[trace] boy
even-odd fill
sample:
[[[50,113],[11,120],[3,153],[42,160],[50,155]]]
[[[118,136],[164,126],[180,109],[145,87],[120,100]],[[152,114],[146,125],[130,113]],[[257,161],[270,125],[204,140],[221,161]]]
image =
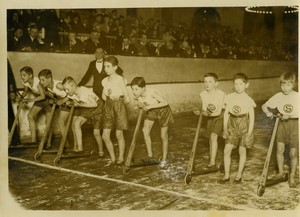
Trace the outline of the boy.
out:
[[[144,121],[143,132],[149,159],[153,157],[150,133],[155,120],[157,120],[161,128],[162,151],[163,153],[162,160],[159,166],[163,169],[167,167],[168,142],[168,127],[169,123],[173,123],[174,119],[170,108],[167,101],[163,98],[159,92],[153,89],[147,88],[145,81],[143,77],[136,77],[131,81],[131,86],[134,96],[138,101],[138,106],[142,108],[146,111],[146,116]]]
[[[299,143],[298,119],[299,117],[298,111],[299,109],[299,93],[293,90],[297,83],[297,79],[296,74],[291,72],[286,72],[288,73],[283,73],[280,77],[281,92],[278,93],[271,97],[266,103],[262,105],[262,109],[266,116],[272,118],[273,114],[267,108],[276,109],[280,112],[281,117],[281,121],[279,123],[276,136],[277,146],[277,163],[279,172],[277,177],[282,177],[284,174],[284,155],[285,145],[288,144],[290,145],[290,152],[289,152],[291,160],[291,172],[289,178],[289,187],[293,188],[296,187],[295,177],[298,161],[297,155]]]
[[[207,135],[209,139],[210,151],[210,161],[207,167],[214,167],[216,163],[216,159],[218,147],[218,136],[222,137],[223,121],[223,111],[224,107],[225,93],[217,88],[218,84],[218,76],[214,73],[208,73],[204,75],[204,82],[205,90],[200,93],[200,98],[202,106],[202,114],[208,117],[207,122]],[[195,111],[195,115],[200,115],[200,111]]]
[[[46,95],[54,95],[58,100],[57,99],[57,104],[61,106],[59,115],[58,124],[60,130],[62,134],[65,128],[65,124],[68,116],[69,114],[69,109],[65,106],[64,106],[58,103],[67,96],[66,92],[63,89],[61,81],[53,80],[52,74],[51,70],[47,69],[43,69],[39,74],[39,77],[41,85],[45,88],[45,91]],[[51,130],[49,134],[49,138],[51,141],[51,136],[52,132]],[[46,147],[50,149],[50,143],[49,141]]]
[[[111,160],[111,164],[114,164],[116,160],[114,149],[110,136],[111,130],[114,128],[116,131],[116,137],[118,141],[119,149],[119,154],[117,164],[119,165],[123,163],[124,159],[125,146],[125,142],[123,134],[123,130],[128,130],[128,121],[127,117],[125,104],[129,104],[129,98],[126,87],[126,80],[121,76],[116,73],[118,66],[118,59],[113,56],[109,56],[104,59],[104,63],[105,71],[108,76],[102,80],[103,91],[102,94],[102,98],[105,102],[104,106],[103,119],[103,139],[110,155]]]
[[[25,102],[34,102],[34,103],[29,112],[27,116],[28,117],[29,125],[31,133],[31,143],[36,143],[37,141],[36,128],[36,118],[38,113],[43,109],[46,111],[46,119],[51,109],[48,102],[45,97],[45,92],[38,78],[33,76],[33,70],[30,66],[25,66],[20,70],[22,82],[24,86],[24,90],[21,94],[22,98],[26,97],[30,90],[35,96],[35,97],[31,99],[26,99]]]
[[[99,98],[96,95],[92,90],[84,86],[78,87],[75,81],[72,77],[69,76],[63,79],[62,85],[64,89],[69,96],[63,100],[62,103],[66,102],[66,104],[71,104],[68,102],[68,98],[73,100],[73,104],[76,108],[74,114],[72,123],[72,127],[74,142],[74,147],[73,151],[78,152],[83,151],[82,136],[82,132],[81,127],[88,119],[92,119],[93,124],[94,128],[93,133],[99,148],[99,154],[103,152],[103,146],[102,139],[100,133],[100,124],[102,113],[102,107],[98,103]]]
[[[218,183],[223,184],[230,181],[230,175],[231,153],[233,148],[239,147],[239,164],[237,173],[233,183],[237,184],[241,183],[243,170],[246,162],[246,148],[250,148],[254,145],[253,141],[254,139],[253,135],[254,121],[254,109],[256,105],[252,98],[250,98],[246,92],[245,92],[249,85],[248,78],[245,74],[241,73],[237,73],[233,79],[235,92],[227,95],[225,99],[224,125],[223,132],[223,138],[225,139],[224,160],[224,164],[225,174],[223,178]]]

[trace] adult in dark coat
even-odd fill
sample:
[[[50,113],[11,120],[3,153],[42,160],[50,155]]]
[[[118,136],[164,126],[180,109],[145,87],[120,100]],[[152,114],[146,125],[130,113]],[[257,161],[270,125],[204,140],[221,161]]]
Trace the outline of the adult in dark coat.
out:
[[[68,35],[68,39],[62,43],[61,50],[64,51],[72,53],[82,53],[84,48],[83,44],[80,39],[76,39],[76,33],[74,32],[69,32]]]
[[[8,36],[7,41],[7,50],[10,51],[15,51],[17,50],[17,46],[18,42],[22,36],[23,34],[23,30],[21,26],[16,27],[13,31],[13,34]]]
[[[103,48],[97,48],[95,52],[95,60],[91,61],[90,63],[87,71],[81,80],[78,84],[79,86],[83,86],[84,85],[89,81],[92,76],[93,78],[93,90],[96,95],[101,99],[102,99],[102,92],[103,90],[102,81],[107,75],[105,71],[104,70],[103,60],[105,56],[106,53]],[[119,67],[118,67],[116,72],[120,75],[123,75],[123,70]]]
[[[37,26],[33,25],[32,24],[29,28],[29,34],[26,34],[21,37],[17,44],[17,50],[24,51],[38,51],[40,46],[40,45],[37,39],[38,34],[38,30]]]

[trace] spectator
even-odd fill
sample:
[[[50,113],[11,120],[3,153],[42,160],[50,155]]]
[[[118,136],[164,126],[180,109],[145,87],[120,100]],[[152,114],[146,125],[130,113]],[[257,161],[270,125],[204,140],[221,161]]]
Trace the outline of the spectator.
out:
[[[72,21],[70,25],[71,25],[72,31],[76,32],[77,33],[83,33],[84,29],[83,31],[83,26],[81,22],[80,17],[76,12],[73,17]]]
[[[176,49],[172,40],[168,41],[160,48],[160,56],[169,57],[176,57],[177,53]]]
[[[129,38],[128,37],[124,37],[122,42],[122,46],[121,49],[119,48],[120,49],[119,52],[121,55],[133,55],[137,54],[137,52],[135,48],[135,46],[133,46],[130,42]]]
[[[23,29],[19,26],[17,27],[15,27],[14,31],[13,29],[13,34],[8,36],[7,46],[7,50],[10,51],[16,51],[17,49],[17,45],[20,38],[22,37],[23,33]]]
[[[30,26],[29,27],[29,33],[22,36],[18,42],[17,45],[17,50],[21,51],[25,51],[29,52],[34,51],[38,51],[39,49],[39,43],[37,39],[38,34],[38,30],[37,26],[33,25],[32,25]]]
[[[62,20],[60,24],[59,31],[62,32],[70,32],[72,30],[71,21],[71,13],[67,12],[68,13],[62,13]]]
[[[136,50],[137,54],[137,55],[142,56],[150,56],[151,51],[150,49],[150,45],[147,41],[147,37],[146,34],[142,34],[140,40],[134,44],[133,44]]]
[[[68,33],[68,39],[62,43],[61,50],[66,52],[77,53],[82,53],[83,51],[83,43],[78,39],[76,39],[76,33],[71,31],[71,32]]]
[[[105,49],[106,49],[107,45],[106,44],[106,40],[104,36],[100,37],[101,34],[100,33],[96,31],[92,31],[90,35],[90,38],[85,41],[85,52],[88,53],[94,53],[97,48],[101,47]]]

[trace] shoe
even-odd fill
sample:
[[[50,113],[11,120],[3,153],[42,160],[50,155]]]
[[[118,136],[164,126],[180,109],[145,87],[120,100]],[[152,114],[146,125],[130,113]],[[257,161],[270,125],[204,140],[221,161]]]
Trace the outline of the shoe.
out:
[[[167,161],[162,161],[159,163],[159,167],[162,169],[166,169],[167,167]]]
[[[124,164],[123,163],[124,161],[123,160],[121,161],[119,160],[115,163],[118,165]]]
[[[242,180],[242,177],[238,178],[237,177],[233,180],[233,184],[240,184]]]
[[[219,180],[218,181],[219,184],[224,184],[228,182],[230,182],[230,178],[224,179],[226,178],[223,178]]]
[[[216,167],[215,163],[214,165],[209,164],[208,163],[207,168],[212,168]]]
[[[289,187],[292,188],[296,188],[296,182],[293,180],[289,180]]]
[[[104,157],[104,152],[99,152],[99,157]]]

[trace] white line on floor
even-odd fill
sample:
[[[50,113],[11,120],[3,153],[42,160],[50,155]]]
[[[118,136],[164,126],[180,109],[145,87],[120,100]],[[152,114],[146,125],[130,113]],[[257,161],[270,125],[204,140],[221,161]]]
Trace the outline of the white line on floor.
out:
[[[162,192],[178,196],[179,197],[184,197],[200,201],[204,201],[216,205],[228,207],[239,210],[251,210],[251,208],[243,206],[239,206],[225,203],[215,203],[215,202],[202,197],[185,194],[173,191],[158,188],[140,184],[121,180],[105,177],[107,176],[101,176],[83,172],[78,171],[60,167],[57,167],[32,161],[26,160],[21,158],[8,156],[8,159],[22,162],[42,167],[71,173],[75,174],[94,178],[109,181],[115,182],[117,183],[129,185],[142,188],[149,190]]]

